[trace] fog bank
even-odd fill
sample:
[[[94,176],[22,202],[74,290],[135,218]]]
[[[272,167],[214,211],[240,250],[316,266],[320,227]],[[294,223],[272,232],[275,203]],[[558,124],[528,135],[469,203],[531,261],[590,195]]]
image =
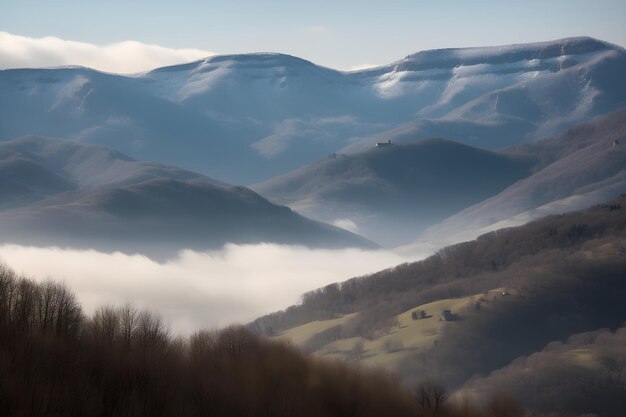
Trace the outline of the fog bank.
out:
[[[327,250],[271,244],[243,245],[228,244],[221,250],[208,252],[182,251],[174,258],[161,263],[139,254],[106,253],[89,250],[29,247],[14,245],[0,246],[0,258],[16,271],[39,281],[49,279],[65,282],[78,297],[87,313],[104,304],[118,305],[128,302],[160,313],[175,333],[187,334],[199,328],[221,326],[237,322],[247,322],[263,314],[282,309],[297,302],[302,293],[324,285],[375,271],[414,259],[383,250],[371,251],[355,249]]]

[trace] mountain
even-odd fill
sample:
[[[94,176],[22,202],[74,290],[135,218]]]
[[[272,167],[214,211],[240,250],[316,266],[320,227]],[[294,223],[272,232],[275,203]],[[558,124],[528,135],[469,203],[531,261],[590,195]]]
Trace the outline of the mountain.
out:
[[[626,390],[623,378],[624,362],[623,338],[626,307],[622,301],[626,295],[626,200],[623,196],[583,210],[537,220],[523,226],[503,229],[483,235],[475,240],[447,247],[422,261],[405,264],[317,289],[302,295],[298,304],[260,318],[249,324],[250,328],[276,339],[288,340],[317,356],[354,362],[366,367],[392,370],[408,387],[423,379],[434,378],[451,389],[460,389],[458,396],[504,392],[524,399],[532,415],[579,415],[583,413],[616,416],[623,415],[623,396]]]
[[[422,230],[465,208],[498,193],[517,181],[529,175],[537,157],[533,155],[505,155],[441,139],[433,139],[385,146],[351,154],[335,154],[292,172],[252,186],[255,191],[272,201],[287,205],[302,214],[318,220],[348,227],[373,240],[387,246],[394,246],[411,241]]]
[[[286,208],[272,204],[247,188],[223,183],[193,172],[157,163],[136,161],[121,153],[101,146],[32,136],[28,136],[0,144],[0,170],[2,201],[0,216],[0,235],[4,242],[11,243],[85,247],[109,250],[137,251],[158,256],[170,254],[184,248],[202,249],[219,247],[228,242],[237,243],[273,242],[306,245],[316,247],[375,247],[373,243],[343,230],[307,219]]]
[[[626,62],[625,49],[591,38],[569,38],[558,41],[487,48],[469,48],[428,51],[417,53],[389,66],[363,72],[360,76],[373,81],[390,97],[403,97],[408,101],[412,91],[422,103],[413,109],[417,117],[390,130],[350,145],[347,149],[363,148],[381,139],[399,141],[421,137],[441,136],[484,147],[496,148],[551,136],[575,124],[600,114],[604,114],[623,106],[626,92],[620,73]]]
[[[441,247],[453,243],[472,239],[481,234],[504,227],[520,225],[537,218],[580,209],[626,192],[626,108],[584,124],[579,125],[553,138],[503,149],[500,153],[512,157],[530,158],[537,161],[533,174],[517,182],[496,195],[467,208],[426,230],[415,243],[406,247],[408,251],[423,251],[425,247]]]
[[[620,47],[590,38],[570,38],[550,42],[483,48],[450,49],[421,52],[386,66],[357,72],[339,72],[295,57],[277,54],[224,55],[131,76],[106,74],[85,68],[17,69],[0,71],[0,138],[7,140],[27,134],[59,137],[110,146],[138,159],[162,161],[236,183],[255,183],[290,171],[334,152],[350,152],[367,149],[377,141],[390,139],[395,142],[435,137],[444,137],[483,148],[497,148],[551,136],[561,130],[626,105],[626,88],[621,78],[626,69],[626,52]]]

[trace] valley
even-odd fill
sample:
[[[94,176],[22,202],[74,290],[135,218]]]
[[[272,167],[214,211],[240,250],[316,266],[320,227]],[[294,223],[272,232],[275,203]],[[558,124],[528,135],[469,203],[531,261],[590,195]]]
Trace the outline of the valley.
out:
[[[617,35],[604,38],[607,27],[621,35],[626,7],[601,0],[591,6],[559,0],[540,4],[398,2],[384,7],[365,4],[226,4],[104,3],[6,4],[0,14],[0,23],[38,24],[27,37],[0,30],[0,416],[13,417],[327,416],[510,417],[623,417],[626,404],[626,50]],[[70,26],[80,15],[82,41],[46,35],[50,22]]]

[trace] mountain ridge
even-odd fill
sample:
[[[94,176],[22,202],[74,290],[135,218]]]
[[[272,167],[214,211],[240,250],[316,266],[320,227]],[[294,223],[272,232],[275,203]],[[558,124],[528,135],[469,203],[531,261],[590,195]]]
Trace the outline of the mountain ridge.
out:
[[[478,202],[496,193],[529,174],[533,162],[530,157],[508,156],[445,139],[437,138],[389,145],[352,154],[335,154],[294,171],[250,187],[272,201],[287,205],[309,217],[330,223],[344,219],[350,220],[358,231],[368,237],[387,246],[396,246],[434,222],[465,207],[473,201]]]
[[[121,153],[101,146],[31,136],[0,144],[0,175],[8,186],[0,188],[4,203],[0,208],[0,230],[3,242],[10,243],[45,245],[64,245],[112,250],[135,251],[158,257],[169,256],[182,249],[207,249],[219,247],[227,243],[254,243],[267,242],[299,244],[311,247],[350,247],[375,248],[375,244],[347,231],[304,218],[285,207],[276,206],[245,187],[230,185],[193,172],[162,164],[137,161]],[[11,168],[15,160],[30,169],[15,178],[10,170],[2,169],[7,165]],[[48,187],[51,178],[61,184],[55,188]]]
[[[626,192],[626,108],[576,126],[552,138],[536,142],[503,149],[498,152],[503,154],[533,157],[539,162],[533,174],[484,201],[469,207],[424,231],[415,243],[403,249],[411,251],[424,246],[439,247],[474,238],[479,235],[502,227],[520,225],[543,216],[581,209],[585,206],[596,204],[609,198]]]
[[[393,62],[369,68],[353,70],[342,70],[325,65],[318,64],[311,60],[287,53],[264,51],[237,53],[216,54],[185,63],[168,65],[137,73],[125,74],[99,70],[83,65],[66,65],[35,67],[20,67],[0,69],[0,71],[11,70],[38,69],[87,69],[105,74],[114,75],[131,78],[153,72],[167,72],[173,70],[190,68],[198,64],[213,61],[223,61],[231,59],[247,59],[267,57],[275,57],[327,69],[338,72],[351,74],[375,72],[382,68],[392,67],[407,60],[426,57],[431,60],[433,55],[449,54],[457,52],[463,52],[508,51],[520,54],[533,52],[538,50],[552,53],[552,57],[560,56],[552,52],[557,47],[561,47],[560,55],[565,51],[570,52],[578,47],[578,51],[585,50],[595,47],[599,49],[613,49],[622,50],[626,48],[620,45],[589,36],[572,36],[545,41],[462,47],[450,47],[427,49],[415,52]],[[541,55],[536,58],[546,56]]]
[[[333,152],[353,152],[371,147],[375,142],[389,139],[400,142],[417,138],[444,137],[483,148],[496,148],[549,137],[561,130],[626,105],[626,89],[619,80],[626,67],[626,53],[623,48],[590,38],[571,38],[544,43],[426,51],[378,68],[349,72],[336,71],[293,56],[277,54],[222,55],[131,76],[112,75],[83,68],[0,70],[0,104],[6,111],[0,115],[0,137],[6,140],[30,133],[110,146],[140,160],[153,160],[188,168],[232,183],[249,184],[288,172]]]

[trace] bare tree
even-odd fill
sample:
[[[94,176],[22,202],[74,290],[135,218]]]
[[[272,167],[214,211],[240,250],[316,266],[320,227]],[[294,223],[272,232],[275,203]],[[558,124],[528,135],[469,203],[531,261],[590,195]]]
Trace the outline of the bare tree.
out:
[[[120,319],[121,335],[123,343],[126,347],[130,346],[136,334],[137,329],[139,320],[138,317],[139,314],[136,308],[130,304],[126,304],[118,310]]]
[[[120,333],[120,326],[119,317],[115,309],[110,306],[105,306],[98,308],[94,314],[92,321],[92,325],[94,337],[99,341],[107,343],[115,343]]]
[[[166,345],[169,339],[169,331],[165,326],[161,317],[153,313],[144,310],[139,313],[137,317],[137,327],[136,331],[138,343],[138,346],[144,354],[150,349],[157,349]]]
[[[415,402],[421,414],[425,416],[433,416],[438,414],[442,410],[444,403],[448,400],[448,396],[444,387],[439,383],[433,380],[426,380],[419,384],[414,391],[413,396]]]

